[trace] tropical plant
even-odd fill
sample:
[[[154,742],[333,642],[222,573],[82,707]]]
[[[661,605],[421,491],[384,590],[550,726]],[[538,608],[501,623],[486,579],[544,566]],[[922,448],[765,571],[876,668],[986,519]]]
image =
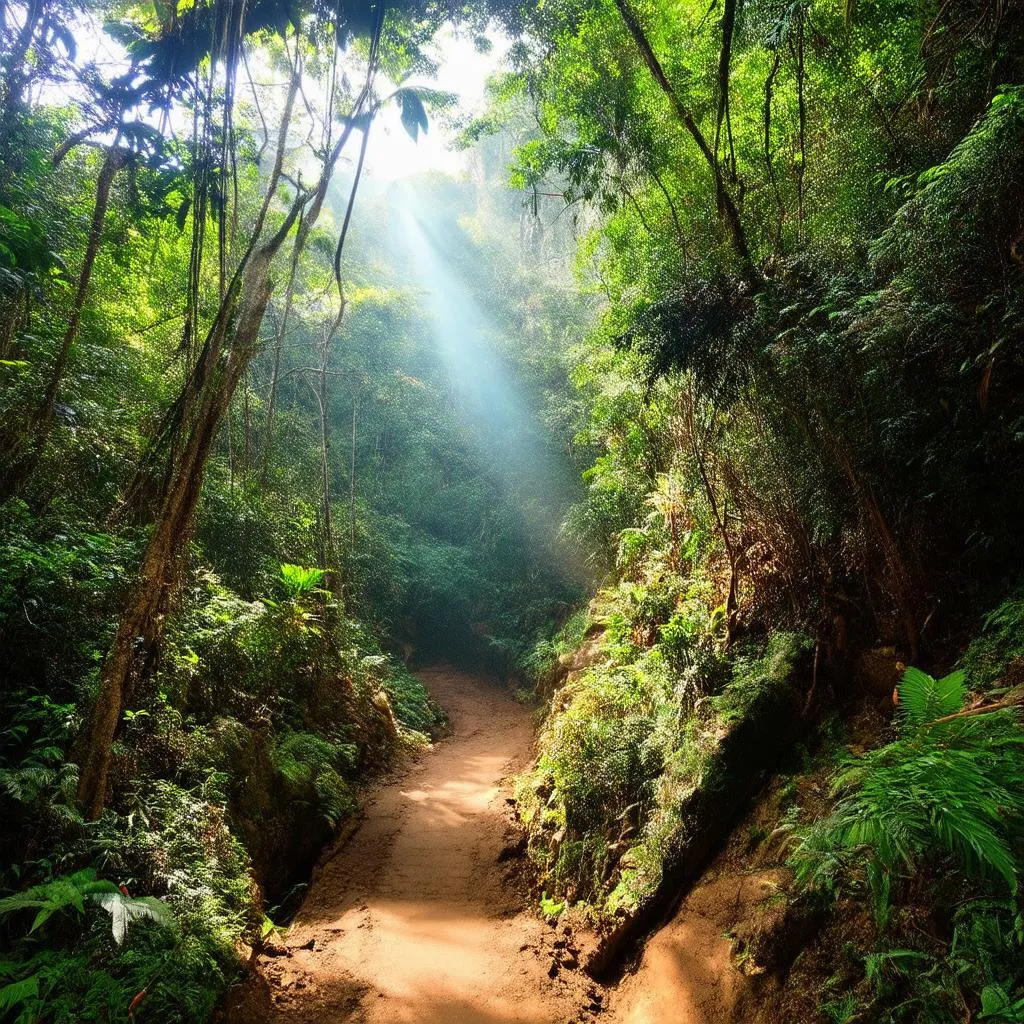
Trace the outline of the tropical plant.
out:
[[[898,688],[900,737],[893,742],[846,762],[832,779],[831,792],[838,800],[825,818],[797,831],[791,861],[799,885],[831,891],[858,878],[867,881],[879,925],[888,920],[893,890],[901,878],[916,875],[927,860],[947,855],[967,877],[1001,886],[1013,896],[1019,888],[1018,838],[1024,825],[1024,736],[1016,712],[1010,709],[960,716],[966,692],[964,675],[960,670],[938,680],[915,668],[907,669]]]
[[[325,571],[317,568],[309,568],[284,562],[281,566],[281,581],[289,597],[295,599],[320,588],[325,576]]]
[[[80,919],[84,917],[87,899],[99,905],[111,918],[112,935],[118,946],[122,943],[129,928],[135,921],[150,920],[167,926],[174,920],[166,903],[153,897],[132,897],[112,882],[98,878],[95,869],[87,868],[72,874],[55,878],[7,897],[0,899],[0,917],[26,910],[36,910],[29,934],[43,926],[54,914],[71,914]]]

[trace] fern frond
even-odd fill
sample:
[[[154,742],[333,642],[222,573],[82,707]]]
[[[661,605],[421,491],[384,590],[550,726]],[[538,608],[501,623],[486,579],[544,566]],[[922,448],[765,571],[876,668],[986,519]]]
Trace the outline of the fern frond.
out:
[[[903,675],[897,689],[901,722],[904,728],[916,729],[941,717],[955,713],[963,708],[966,697],[965,674],[958,670],[938,680],[916,667],[908,666]]]
[[[963,706],[965,687],[961,672],[936,680],[915,669],[907,671],[901,684],[905,736],[842,767],[832,781],[831,790],[837,799],[828,817],[797,832],[790,860],[799,885],[835,890],[839,874],[862,865],[871,889],[877,921],[885,923],[892,882],[900,873],[913,873],[921,862],[939,852],[953,856],[967,877],[1000,881],[1015,896],[1021,869],[1014,840],[1024,829],[1024,737],[1015,712],[1005,710],[945,722],[933,728],[921,727]]]
[[[148,919],[169,927],[174,921],[167,903],[153,897],[130,898],[117,890],[111,892],[93,894],[92,899],[111,915],[113,937],[118,946],[122,943],[131,925],[139,921]]]

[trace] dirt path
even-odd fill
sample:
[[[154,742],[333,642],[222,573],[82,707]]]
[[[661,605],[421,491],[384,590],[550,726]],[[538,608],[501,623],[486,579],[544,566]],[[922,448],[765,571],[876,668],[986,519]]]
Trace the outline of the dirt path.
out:
[[[553,946],[559,937],[531,912],[500,858],[512,835],[503,780],[528,762],[533,744],[532,714],[487,680],[437,668],[419,675],[450,716],[452,732],[396,779],[380,787],[370,801],[360,830],[320,869],[286,941],[290,955],[260,960],[260,972],[236,1001],[229,1018],[234,1024],[325,1024],[351,1020],[365,1024],[557,1024],[578,1018],[600,993],[581,973],[552,966],[567,953]]]
[[[504,857],[519,834],[513,823],[505,781],[531,759],[534,735],[531,714],[492,682],[446,669],[431,669],[419,676],[450,716],[452,734],[375,791],[365,809],[365,821],[315,875],[307,897],[278,956],[260,958],[256,974],[233,999],[227,1019],[233,1024],[558,1024],[595,1020],[605,1024],[724,1024],[735,1019],[739,982],[718,917],[734,899],[717,896],[683,912],[650,942],[637,970],[616,991],[598,987],[576,967],[572,939],[547,926],[530,908],[524,886]]]

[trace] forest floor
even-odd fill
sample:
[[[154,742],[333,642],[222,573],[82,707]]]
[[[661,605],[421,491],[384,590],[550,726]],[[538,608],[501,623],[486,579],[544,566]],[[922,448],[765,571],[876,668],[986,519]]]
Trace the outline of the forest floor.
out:
[[[710,921],[691,921],[679,935],[674,928],[653,941],[636,974],[626,980],[619,994],[599,987],[577,967],[572,938],[546,924],[532,908],[528,885],[522,877],[521,836],[512,812],[507,779],[526,765],[533,753],[534,725],[531,713],[491,680],[437,667],[419,676],[450,716],[451,734],[379,785],[369,797],[360,827],[326,856],[277,955],[259,957],[251,978],[231,999],[227,1019],[236,1024],[322,1024],[349,1021],[364,1024],[552,1024],[599,1019],[641,1024],[714,1024],[729,1019],[735,1000],[728,942]]]

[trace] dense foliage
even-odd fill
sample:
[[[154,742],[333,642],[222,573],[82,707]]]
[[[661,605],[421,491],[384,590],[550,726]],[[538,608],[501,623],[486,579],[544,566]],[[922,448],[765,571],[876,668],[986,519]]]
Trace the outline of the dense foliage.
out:
[[[543,273],[519,259],[519,207],[483,146],[476,179],[361,180],[361,148],[382,108],[395,103],[414,138],[451,99],[401,82],[429,66],[428,41],[446,17],[472,18],[444,5],[248,7],[244,20],[226,16],[225,5],[96,7],[55,2],[3,8],[0,157],[0,888],[0,1019],[69,1021],[123,1019],[204,1021],[242,966],[242,943],[258,945],[293,910],[322,847],[356,811],[360,784],[443,725],[445,715],[407,668],[412,659],[451,658],[507,672],[543,624],[564,615],[584,576],[556,538],[561,506],[574,491],[563,442],[541,424],[545,396],[568,388],[558,351],[585,308],[564,272]],[[487,353],[507,405],[467,375]],[[420,246],[410,261],[410,225]]]
[[[821,1019],[1022,1020],[1019,670],[1024,652],[1021,569],[1024,281],[1024,13],[1019,2],[549,0],[497,2],[107,4],[41,0],[0,10],[0,949],[0,1020],[76,1020],[206,1020],[249,945],[292,909],[321,847],[356,810],[359,784],[444,721],[408,663],[455,658],[530,680],[547,703],[537,762],[519,779],[518,800],[550,917],[571,904],[598,923],[631,921],[676,890],[788,747],[834,778],[821,807],[791,806],[782,820],[795,884],[823,907],[869,893],[875,931],[854,950],[861,974],[817,1009]],[[458,124],[474,173],[380,180],[363,170],[376,120],[393,105],[413,138],[453,111],[451,96],[407,84],[434,64],[429,40],[446,21],[480,33],[490,18],[512,42],[485,116]],[[895,691],[899,711],[837,769],[834,735],[814,736],[815,715],[830,702],[846,717]],[[927,943],[913,943],[912,916],[939,907]]]

